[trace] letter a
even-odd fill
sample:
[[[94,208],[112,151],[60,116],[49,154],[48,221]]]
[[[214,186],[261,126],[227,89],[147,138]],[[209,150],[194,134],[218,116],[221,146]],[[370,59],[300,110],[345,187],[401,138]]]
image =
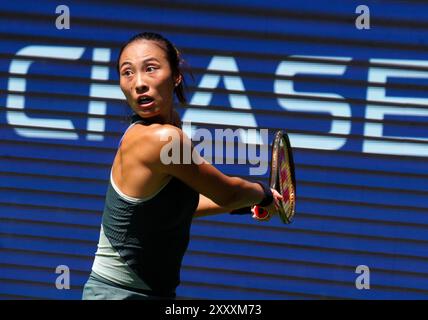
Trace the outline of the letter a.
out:
[[[364,5],[359,5],[356,9],[355,13],[359,13],[360,14],[357,18],[355,22],[355,24],[356,28],[360,30],[365,29],[370,29],[370,11],[368,6]]]
[[[64,289],[70,289],[70,271],[68,267],[69,266],[62,265],[58,265],[55,272],[56,274],[60,274],[57,278],[55,284],[57,289],[61,290]]]
[[[55,13],[60,13],[60,16],[57,17],[55,24],[57,29],[61,30],[64,29],[70,29],[70,10],[68,6],[64,5],[60,5],[56,7],[56,9]]]
[[[361,275],[357,277],[355,281],[355,285],[358,290],[366,289],[370,289],[370,271],[368,266],[364,265],[358,265],[355,272],[356,273]]]

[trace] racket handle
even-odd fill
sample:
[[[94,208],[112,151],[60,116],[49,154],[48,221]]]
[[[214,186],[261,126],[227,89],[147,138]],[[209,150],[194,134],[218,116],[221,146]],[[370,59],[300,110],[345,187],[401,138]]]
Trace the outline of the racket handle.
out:
[[[256,205],[255,207],[254,205],[254,213],[250,210],[252,209],[251,207],[247,207],[234,210],[229,213],[233,215],[238,215],[251,214],[254,219],[260,220],[264,220],[268,219],[269,215],[268,211],[261,207]]]
[[[261,207],[256,205],[254,208],[254,212],[252,217],[257,220],[267,220],[269,218],[269,214],[268,211]]]
[[[230,214],[235,215],[241,215],[248,214],[252,214],[251,209],[251,207],[243,207],[245,208],[236,209],[230,212]]]

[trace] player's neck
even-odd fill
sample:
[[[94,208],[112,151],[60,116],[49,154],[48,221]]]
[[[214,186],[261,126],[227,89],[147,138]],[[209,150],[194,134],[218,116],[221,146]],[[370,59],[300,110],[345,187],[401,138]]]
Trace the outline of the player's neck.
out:
[[[157,123],[158,124],[172,124],[172,118],[171,113],[168,113],[168,115],[159,115],[148,118],[144,118],[137,114],[133,114],[131,118],[131,123],[133,123],[137,121],[142,121],[143,123],[148,125]]]

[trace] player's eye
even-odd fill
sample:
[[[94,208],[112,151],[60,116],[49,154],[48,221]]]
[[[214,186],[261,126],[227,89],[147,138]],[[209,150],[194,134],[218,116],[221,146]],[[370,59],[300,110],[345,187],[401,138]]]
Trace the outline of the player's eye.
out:
[[[147,72],[152,72],[156,70],[157,69],[153,66],[148,66],[146,69]]]
[[[122,76],[128,77],[129,76],[133,73],[132,72],[130,69],[127,69],[122,72]]]

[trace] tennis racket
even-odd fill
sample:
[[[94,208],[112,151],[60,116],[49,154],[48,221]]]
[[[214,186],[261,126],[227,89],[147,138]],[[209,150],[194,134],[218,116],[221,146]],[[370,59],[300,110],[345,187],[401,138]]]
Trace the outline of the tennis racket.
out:
[[[296,194],[296,190],[295,169],[291,145],[288,136],[285,131],[280,130],[275,133],[272,145],[272,153],[270,169],[269,186],[279,192],[284,199],[279,201],[279,208],[278,212],[281,219],[284,224],[288,224],[292,222],[295,214]],[[254,206],[252,209],[253,217],[259,220],[264,220],[268,219],[268,211],[258,206]],[[236,211],[242,213],[246,210],[248,213],[248,208]]]
[[[270,176],[269,181],[270,187],[278,191],[283,196],[283,200],[279,200],[279,216],[284,224],[288,224],[292,222],[295,214],[296,194],[296,190],[295,169],[291,145],[288,136],[285,131],[280,130],[275,133],[272,145],[272,154]],[[260,209],[265,210],[256,206],[255,211]]]

